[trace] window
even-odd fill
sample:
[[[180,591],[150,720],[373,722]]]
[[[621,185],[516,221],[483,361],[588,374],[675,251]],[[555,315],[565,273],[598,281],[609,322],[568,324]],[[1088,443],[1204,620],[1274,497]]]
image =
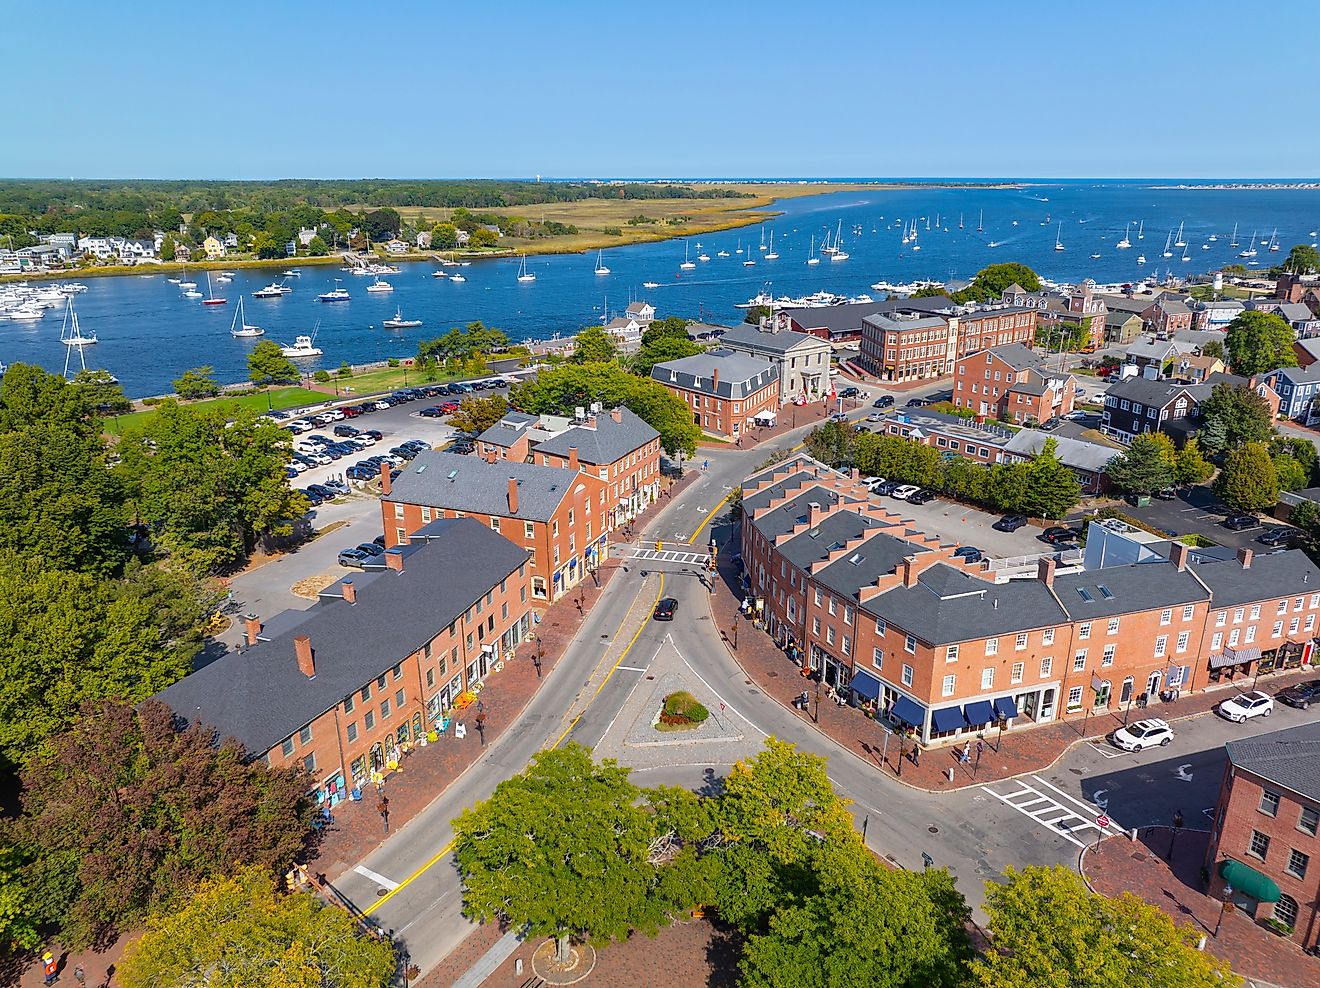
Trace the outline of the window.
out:
[[[1261,796],[1259,807],[1260,812],[1271,817],[1276,816],[1279,808],[1281,799],[1280,794],[1267,790],[1263,790]]]
[[[312,732],[310,724],[302,727],[299,732],[299,740],[300,744],[305,745],[310,743],[312,739]]]
[[[818,616],[813,616],[812,623],[813,635],[819,636],[820,632],[820,620]]]
[[[365,702],[370,700],[372,696],[371,685],[367,684],[361,689],[360,693],[361,699]]]
[[[1083,686],[1074,686],[1069,691],[1067,701],[1067,710],[1072,711],[1081,709],[1082,703]]]
[[[1281,615],[1286,614],[1287,610],[1287,600],[1280,600],[1277,605],[1276,610],[1276,614]]]
[[[395,503],[395,518],[400,520],[404,518],[404,506],[400,503]]]
[[[1182,616],[1182,621],[1191,621],[1194,615],[1194,605],[1187,605],[1183,607]]]
[[[911,687],[913,680],[913,667],[910,665],[904,664],[902,670],[902,679],[903,685]]]
[[[1055,635],[1055,629],[1051,628],[1049,629],[1045,629],[1042,636],[1042,645],[1049,646],[1054,643]]]
[[[1022,683],[1024,671],[1024,663],[1020,662],[1015,662],[1011,668],[1011,684],[1017,684]]]
[[[364,728],[369,731],[373,729],[375,722],[375,716],[373,711],[366,711],[364,715]]]
[[[1270,837],[1257,831],[1253,830],[1249,842],[1247,853],[1261,860],[1265,860],[1270,844]]]
[[[1299,818],[1297,829],[1314,836],[1320,828],[1320,810],[1309,807],[1302,807]]]
[[[343,705],[345,714],[348,714],[353,712],[355,705],[354,697],[350,695],[345,698]]]
[[[404,690],[399,690],[395,696],[395,703],[397,707],[401,708],[406,705],[406,696]]]
[[[1052,669],[1052,657],[1046,657],[1041,659],[1040,668],[1040,678],[1047,678],[1051,675]]]
[[[1211,649],[1212,653],[1221,649],[1224,637],[1223,632],[1216,632],[1212,637]]]
[[[530,522],[524,522],[524,539],[533,539],[535,535],[534,523]]]
[[[820,590],[818,587],[814,589],[814,602],[817,607],[822,606],[822,595]]]
[[[885,620],[881,618],[875,618],[875,630],[877,635],[883,635],[886,633],[887,627]]]
[[[1239,623],[1243,620],[1245,613],[1245,608],[1235,608],[1233,618],[1233,623]],[[1285,608],[1286,610],[1286,602],[1283,602]]]
[[[1308,633],[1314,630],[1314,628],[1316,621],[1316,614],[1308,614],[1303,628]]]
[[[907,635],[905,638],[905,651],[914,655],[916,651],[916,641],[915,637],[911,635]]]
[[[1304,879],[1309,862],[1309,855],[1296,849],[1290,849],[1289,862],[1284,870],[1298,879]]]
[[[830,597],[827,602],[829,615],[834,616],[836,613],[836,603],[834,598]]]
[[[884,655],[883,650],[874,646],[873,651],[872,663],[875,668],[880,669],[883,667],[883,659]]]
[[[851,638],[847,635],[841,635],[841,649],[844,656],[851,656]]]
[[[956,678],[953,674],[943,677],[942,688],[942,695],[946,697],[954,694]]]
[[[1016,636],[1015,647],[1016,650],[1022,650],[1026,649],[1028,645],[1029,635],[1026,633],[1021,633]]]
[[[428,689],[435,686],[435,669],[428,669],[426,673],[426,680]]]
[[[1304,604],[1304,598],[1299,596],[1294,601],[1294,611],[1302,611]]]
[[[1230,633],[1228,643],[1229,647],[1234,647],[1238,645],[1240,638],[1240,629],[1233,629]]]
[[[1274,623],[1272,630],[1272,637],[1276,638],[1282,635],[1284,624],[1281,620]]]
[[[1296,634],[1299,628],[1299,618],[1293,617],[1289,623],[1288,633],[1290,636]]]
[[[1298,905],[1295,899],[1285,894],[1281,894],[1279,900],[1274,904],[1273,913],[1274,919],[1290,928],[1295,928],[1298,914]]]
[[[1249,620],[1254,621],[1260,618],[1261,606],[1258,604],[1252,606]]]
[[[1087,658],[1087,649],[1081,649],[1075,653],[1073,669],[1076,673],[1084,670]]]
[[[1254,642],[1256,634],[1256,625],[1250,625],[1246,630],[1245,643],[1249,644]]]
[[[309,773],[314,773],[316,768],[315,753],[313,752],[307,755],[303,760],[303,768]]]
[[[1219,611],[1216,616],[1216,626],[1222,626],[1226,623],[1227,617],[1227,611]]]
[[[1179,634],[1176,645],[1176,650],[1179,654],[1185,652],[1188,648],[1190,633],[1186,631],[1184,631]]]
[[[1108,620],[1107,631],[1107,635],[1113,635],[1119,632],[1120,621],[1119,618],[1112,618]]]
[[[833,626],[826,626],[826,638],[827,644],[833,646],[835,642],[835,630]]]
[[[391,672],[393,679],[397,682],[402,676],[402,663],[398,663],[392,668]]]
[[[853,622],[853,610],[851,606],[845,604],[843,614],[844,623],[851,626]]]
[[[391,713],[391,701],[386,697],[380,704],[380,714],[382,720],[387,720]]]
[[[492,517],[490,520],[490,529],[498,533],[500,531],[500,519],[496,517]]]
[[[387,681],[386,675],[382,674],[377,678],[376,682],[378,689],[382,690],[386,689]]]
[[[292,756],[294,749],[294,741],[292,735],[284,739],[281,745],[282,754],[285,758]]]
[[[1105,646],[1102,656],[1102,667],[1113,666],[1116,650],[1116,645],[1111,643]]]
[[[346,733],[347,739],[350,743],[356,741],[358,737],[358,730],[356,722],[352,722],[347,725]]]
[[[997,655],[999,638],[991,638],[986,640],[985,655]]]
[[[1161,635],[1156,638],[1155,642],[1154,657],[1159,658],[1164,657],[1167,651],[1167,647],[1168,635]]]
[[[1161,611],[1160,618],[1160,625],[1167,625],[1171,623],[1172,617],[1172,611],[1170,608],[1166,608]]]
[[[959,652],[959,645],[955,644],[946,647],[946,662],[953,662],[957,661]]]
[[[981,687],[983,691],[993,689],[994,673],[994,667],[983,669]]]
[[[1078,631],[1078,639],[1085,640],[1089,639],[1091,632],[1091,622],[1087,622],[1080,625]]]

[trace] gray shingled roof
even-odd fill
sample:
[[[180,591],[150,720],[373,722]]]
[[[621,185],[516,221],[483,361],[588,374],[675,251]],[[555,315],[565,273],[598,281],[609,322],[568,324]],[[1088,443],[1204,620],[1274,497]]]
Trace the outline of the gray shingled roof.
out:
[[[1106,395],[1135,402],[1142,405],[1163,408],[1173,402],[1179,393],[1190,391],[1192,386],[1179,384],[1166,380],[1151,380],[1138,376],[1125,379],[1110,386],[1106,391]]]
[[[883,314],[874,314],[866,317],[863,321],[865,325],[884,331],[904,333],[917,330],[942,328],[947,325],[946,320],[938,316],[928,316],[900,318],[896,318]]]
[[[809,515],[809,505],[813,502],[819,503],[823,509],[831,507],[841,499],[836,492],[820,486],[811,486],[775,510],[758,515],[753,523],[766,539],[772,540],[778,536],[790,532],[795,526],[807,522]],[[781,498],[784,492],[780,490],[774,495]]]
[[[784,354],[794,348],[806,346],[817,348],[827,345],[826,341],[808,334],[790,330],[764,331],[756,327],[745,324],[736,328],[728,330],[720,337],[720,346],[736,348],[744,347]]]
[[[701,393],[734,400],[745,398],[763,389],[778,378],[778,372],[769,361],[742,353],[715,349],[704,353],[657,364],[652,368],[651,377],[658,381]],[[717,367],[719,375],[718,385],[713,382],[713,372]]]
[[[1037,369],[1043,362],[1043,358],[1028,347],[1018,343],[1011,343],[989,348],[986,352],[991,353],[1017,371],[1028,369]]]
[[[538,421],[538,416],[511,410],[496,423],[481,433],[478,437],[479,441],[508,448],[526,432],[527,428]]]
[[[422,532],[431,538],[424,544],[405,547],[403,572],[385,570],[350,577],[357,591],[357,602],[351,605],[342,600],[342,582],[326,591],[318,604],[304,611],[287,611],[266,622],[257,646],[228,653],[156,695],[183,719],[213,726],[222,737],[234,736],[253,754],[268,750],[419,649],[526,561],[528,553],[473,519],[448,519],[431,523]],[[316,675],[310,680],[298,669],[293,637],[306,634],[311,640]],[[417,685],[400,683],[412,693]]]
[[[1252,738],[1228,741],[1225,747],[1228,757],[1234,766],[1277,784],[1315,802],[1320,802],[1320,723],[1310,723]]]
[[[887,533],[903,529],[883,529],[873,522],[868,528],[875,534],[859,547],[815,574],[815,579],[837,593],[856,601],[860,588],[874,584],[880,576],[893,573],[904,557],[929,552],[927,548],[911,543]],[[856,538],[866,530],[858,526],[858,531],[851,537]]]
[[[1171,607],[1207,600],[1210,594],[1188,571],[1179,572],[1171,563],[1146,563],[1056,575],[1053,589],[1072,618],[1079,621],[1109,617],[1159,607]]]
[[[1219,608],[1277,597],[1286,597],[1303,593],[1320,592],[1320,571],[1301,549],[1255,555],[1249,569],[1243,569],[1237,558],[1198,565],[1193,572],[1212,590],[1214,607]]]
[[[479,457],[426,450],[404,467],[385,500],[510,517],[507,500],[509,477],[518,481],[518,510],[515,517],[533,521],[548,521],[579,479],[577,474],[561,467],[543,466],[505,460],[488,463]]]
[[[918,585],[910,588],[900,586],[860,604],[863,610],[878,616],[931,645],[950,644],[1053,626],[1066,622],[1067,616],[1044,584],[1034,580],[1012,581],[1002,584],[995,584],[970,576],[947,564],[939,563],[920,574]]]
[[[1313,363],[1304,368],[1291,367],[1277,369],[1268,373],[1270,377],[1277,376],[1284,379],[1293,384],[1314,383],[1320,381],[1320,363]]]
[[[1122,452],[1114,448],[1061,435],[1054,436],[1034,430],[1024,429],[1014,435],[1004,447],[1006,451],[1026,456],[1036,456],[1042,451],[1046,443],[1053,437],[1057,445],[1057,456],[1060,462],[1071,468],[1096,473],[1102,472],[1111,460]]]
[[[659,433],[629,409],[620,407],[622,422],[615,422],[609,411],[596,415],[596,428],[579,425],[535,446],[535,451],[567,456],[570,447],[576,446],[579,462],[595,465],[611,464],[659,437]]]

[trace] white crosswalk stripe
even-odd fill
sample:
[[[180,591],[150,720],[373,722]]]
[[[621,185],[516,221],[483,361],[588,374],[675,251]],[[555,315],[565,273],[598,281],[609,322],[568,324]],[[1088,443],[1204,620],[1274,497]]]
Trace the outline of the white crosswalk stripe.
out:
[[[710,554],[690,551],[674,550],[656,550],[651,548],[634,549],[630,558],[636,560],[662,562],[672,562],[693,565],[709,565]]]
[[[1106,827],[1101,828],[1096,821],[1101,812],[1098,808],[1079,801],[1040,777],[1032,776],[1030,778],[1009,780],[1001,786],[1001,791],[982,785],[982,790],[1018,812],[1034,820],[1046,829],[1079,847],[1086,846],[1087,841],[1075,836],[1079,832],[1089,830],[1101,831],[1106,835],[1121,833],[1121,828],[1111,819]]]

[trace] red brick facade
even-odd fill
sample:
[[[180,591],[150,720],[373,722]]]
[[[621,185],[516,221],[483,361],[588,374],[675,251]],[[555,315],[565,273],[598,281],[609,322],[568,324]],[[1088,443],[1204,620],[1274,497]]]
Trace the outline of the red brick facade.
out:
[[[959,360],[956,366],[953,399],[955,406],[973,410],[980,419],[992,418],[1020,424],[1031,421],[1043,423],[1053,418],[1069,414],[1074,408],[1076,392],[1075,380],[1069,375],[1042,373],[1038,365],[1027,367],[1007,361],[993,348]]]

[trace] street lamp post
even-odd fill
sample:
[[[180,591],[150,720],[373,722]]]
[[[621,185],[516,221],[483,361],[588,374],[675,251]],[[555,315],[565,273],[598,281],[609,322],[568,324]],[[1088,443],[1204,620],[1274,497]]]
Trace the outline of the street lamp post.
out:
[[[732,646],[735,652],[738,646],[738,612],[735,613],[731,627],[732,639]]]
[[[1226,885],[1223,892],[1223,901],[1214,932],[1212,935],[1217,939],[1222,923],[1224,914],[1228,912],[1232,909],[1231,898],[1233,891],[1232,885]]]

